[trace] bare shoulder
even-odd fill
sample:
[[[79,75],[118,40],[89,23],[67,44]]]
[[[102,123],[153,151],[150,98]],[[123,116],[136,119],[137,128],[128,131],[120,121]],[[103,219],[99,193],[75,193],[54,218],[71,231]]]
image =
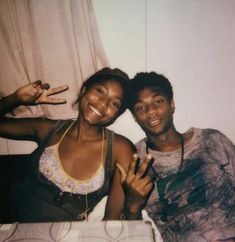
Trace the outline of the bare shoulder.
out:
[[[134,145],[129,139],[122,135],[114,133],[114,148],[117,149],[121,148],[124,149],[130,149],[135,150],[135,146]]]
[[[113,153],[115,162],[117,162],[127,168],[129,164],[133,157],[133,155],[136,151],[134,144],[127,138],[123,136],[118,134],[114,134],[114,145],[113,147],[114,151]]]

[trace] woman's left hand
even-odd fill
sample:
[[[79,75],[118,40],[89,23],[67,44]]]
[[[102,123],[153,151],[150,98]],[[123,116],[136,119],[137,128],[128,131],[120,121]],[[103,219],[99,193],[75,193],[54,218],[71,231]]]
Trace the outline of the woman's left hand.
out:
[[[121,164],[116,164],[116,165],[119,170],[121,174],[121,181],[123,185],[123,188],[125,192],[125,199],[124,212],[127,211],[127,213],[132,214],[134,218],[135,217],[140,215],[141,211],[146,203],[152,190],[154,186],[153,182],[150,176],[147,175],[149,169],[153,162],[152,157],[145,157],[145,158],[141,165],[138,168],[138,159],[137,155],[135,155],[133,161],[131,162],[127,173],[125,171],[120,165]],[[127,215],[129,214],[124,214]]]

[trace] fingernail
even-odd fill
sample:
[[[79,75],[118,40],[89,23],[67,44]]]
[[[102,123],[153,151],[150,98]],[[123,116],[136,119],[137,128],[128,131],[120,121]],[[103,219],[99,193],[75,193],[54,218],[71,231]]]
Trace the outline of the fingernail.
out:
[[[51,86],[47,83],[45,83],[42,85],[44,89],[48,90],[50,87]]]
[[[136,159],[138,158],[138,154],[136,153],[132,156]]]
[[[147,154],[147,158],[149,161],[152,157],[152,155],[151,154]]]

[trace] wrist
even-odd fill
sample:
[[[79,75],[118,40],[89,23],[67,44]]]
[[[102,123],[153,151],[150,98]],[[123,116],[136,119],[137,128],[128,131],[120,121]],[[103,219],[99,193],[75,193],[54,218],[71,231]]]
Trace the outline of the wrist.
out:
[[[20,104],[16,97],[15,93],[11,94],[1,99],[0,112],[0,116],[3,116],[19,106]]]
[[[132,213],[137,213],[142,210],[143,203],[144,202],[138,199],[133,198],[135,197],[131,197],[127,195],[125,198],[124,205],[124,209],[126,209]]]
[[[140,206],[136,205],[130,205],[129,203],[129,205],[125,203],[124,206],[123,211],[123,215],[124,219],[131,220],[137,220],[142,219],[142,215]]]
[[[19,96],[17,91],[16,91],[11,95],[12,99],[12,102],[16,105],[22,105],[23,103],[20,97],[20,94]]]
[[[8,96],[8,102],[11,107],[12,109],[13,107],[13,109],[18,107],[18,106],[22,105],[22,103],[16,92],[12,93],[12,94]]]
[[[124,208],[123,210],[122,217],[123,219],[128,220],[140,220],[142,219],[142,215],[141,210],[136,211],[134,212],[128,209],[129,208]]]

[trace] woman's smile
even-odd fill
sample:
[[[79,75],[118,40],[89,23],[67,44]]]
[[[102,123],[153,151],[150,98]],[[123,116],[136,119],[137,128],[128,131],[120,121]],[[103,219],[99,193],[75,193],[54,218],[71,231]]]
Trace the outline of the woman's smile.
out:
[[[93,106],[90,104],[89,106],[92,111],[96,114],[101,117],[103,117],[103,116],[102,112],[98,110]]]

